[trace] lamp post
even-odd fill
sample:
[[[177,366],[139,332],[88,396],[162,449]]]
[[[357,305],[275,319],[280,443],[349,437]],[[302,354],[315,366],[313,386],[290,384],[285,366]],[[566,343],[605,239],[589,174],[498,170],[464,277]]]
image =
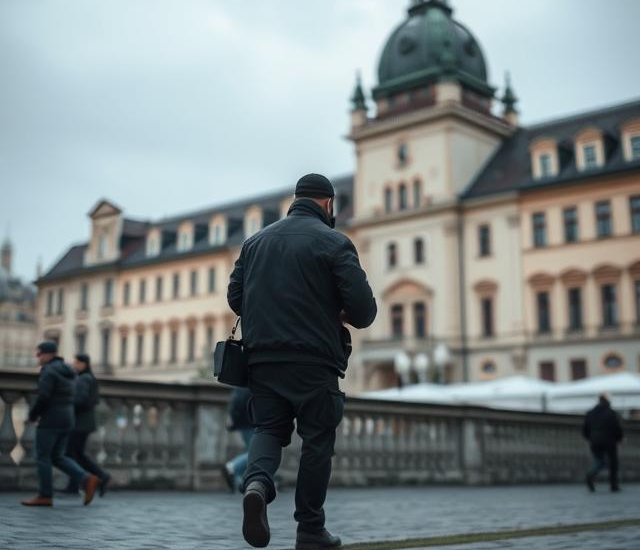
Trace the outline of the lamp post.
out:
[[[428,356],[423,353],[419,353],[414,357],[414,361],[413,365],[418,377],[418,381],[421,383],[425,383],[428,382],[428,371],[430,362]]]
[[[449,363],[451,359],[449,351],[447,345],[440,341],[437,345],[434,351],[434,360],[439,372],[440,383],[444,383],[444,372],[446,367]]]
[[[401,351],[395,355],[394,360],[394,368],[399,377],[400,377],[401,385],[405,386],[409,384],[409,378],[411,366],[411,361],[408,355],[403,351]]]

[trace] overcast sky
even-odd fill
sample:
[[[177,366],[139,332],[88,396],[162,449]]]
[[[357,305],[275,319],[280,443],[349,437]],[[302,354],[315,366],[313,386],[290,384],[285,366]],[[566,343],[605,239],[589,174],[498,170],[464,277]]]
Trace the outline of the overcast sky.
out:
[[[32,279],[39,256],[47,269],[70,245],[88,239],[88,211],[102,196],[113,200],[130,218],[156,218],[292,185],[303,172],[318,171],[334,177],[354,170],[352,145],[343,139],[349,123],[348,108],[357,68],[361,70],[368,91],[375,84],[378,58],[387,36],[404,17],[409,0],[258,0],[240,2],[216,0],[158,0],[46,1],[0,0],[0,239],[9,231],[15,250],[14,272]],[[510,69],[524,124],[640,97],[640,72],[638,68],[640,0],[452,0],[456,18],[468,26],[480,42],[487,60],[491,84],[502,87],[505,71]]]

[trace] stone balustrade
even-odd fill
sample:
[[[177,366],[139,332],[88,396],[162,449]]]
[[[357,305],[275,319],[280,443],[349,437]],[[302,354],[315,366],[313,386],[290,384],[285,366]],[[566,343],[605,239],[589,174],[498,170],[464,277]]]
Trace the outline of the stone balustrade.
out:
[[[338,430],[332,482],[343,485],[422,483],[450,483],[475,484],[580,481],[589,462],[588,449],[580,434],[582,419],[578,416],[501,411],[478,407],[431,405],[349,398],[344,419]],[[114,475],[114,485],[131,488],[167,488],[200,490],[221,487],[220,465],[243,448],[240,439],[225,430],[228,389],[207,382],[181,385],[102,378],[100,382],[101,400],[97,410],[99,429],[90,440],[90,452]],[[25,422],[28,404],[35,396],[36,374],[22,371],[0,371],[0,490],[31,489],[36,487],[35,462],[33,456],[35,426]],[[621,449],[621,472],[623,480],[640,480],[640,421],[625,421],[627,437]],[[300,441],[296,436],[285,453],[280,474],[285,485],[295,482]]]

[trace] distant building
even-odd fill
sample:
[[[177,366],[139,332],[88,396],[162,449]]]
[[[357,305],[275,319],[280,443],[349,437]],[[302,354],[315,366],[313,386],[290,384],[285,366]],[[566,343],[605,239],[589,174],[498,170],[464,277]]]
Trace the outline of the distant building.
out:
[[[639,369],[640,356],[640,100],[529,127],[519,126],[516,97],[509,81],[500,95],[502,113],[494,115],[496,89],[489,84],[483,51],[471,32],[452,18],[452,8],[442,0],[412,0],[407,17],[391,34],[381,54],[372,110],[359,80],[352,98],[350,138],[356,151],[355,175],[335,179],[339,228],[354,239],[376,295],[380,314],[370,329],[356,332],[347,382],[349,390],[370,390],[423,379],[478,380],[518,374],[563,381],[605,372]],[[294,183],[285,191],[157,221],[129,221],[115,205],[103,200],[90,213],[92,228],[89,242],[72,248],[39,282],[39,335],[59,339],[64,352],[89,351],[105,373],[169,380],[190,378],[205,364],[213,342],[227,335],[234,319],[224,299],[228,277],[243,240],[286,214]]]
[[[0,368],[14,368],[35,367],[37,363],[34,356],[37,336],[36,325],[36,287],[17,278],[12,275],[12,261],[13,249],[11,244],[7,238],[0,249]]]

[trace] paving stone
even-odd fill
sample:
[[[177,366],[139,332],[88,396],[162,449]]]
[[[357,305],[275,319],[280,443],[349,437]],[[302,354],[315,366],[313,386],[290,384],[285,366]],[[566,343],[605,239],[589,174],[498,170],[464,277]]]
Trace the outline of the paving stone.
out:
[[[330,489],[326,510],[329,529],[342,537],[344,543],[402,539],[639,518],[640,485],[626,485],[621,493],[611,494],[603,488],[592,496],[581,485],[553,485],[547,486],[496,487],[486,488],[449,487]],[[57,497],[53,508],[28,508],[20,506],[19,502],[26,494],[0,493],[0,549],[5,550],[25,550],[62,548],[72,550],[237,550],[249,548],[241,537],[241,496],[218,493],[138,492],[110,492],[104,499],[96,498],[93,504],[85,508],[77,497]],[[450,550],[495,550],[499,549],[528,550],[583,549],[640,550],[640,529],[624,528],[611,531],[597,531],[558,536],[540,537],[444,547]],[[281,493],[268,510],[273,535],[271,549],[293,548],[296,526],[293,517],[293,490]]]

